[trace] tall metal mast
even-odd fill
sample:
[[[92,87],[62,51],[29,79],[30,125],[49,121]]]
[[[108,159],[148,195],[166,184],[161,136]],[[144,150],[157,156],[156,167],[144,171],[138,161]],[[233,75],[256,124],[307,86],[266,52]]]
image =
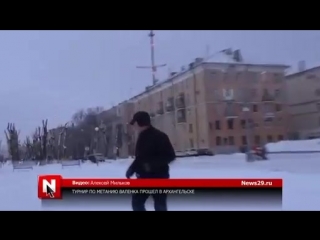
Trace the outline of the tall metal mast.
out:
[[[148,35],[150,38],[151,56],[151,66],[137,66],[137,68],[144,69],[151,69],[152,77],[152,83],[154,86],[157,82],[156,73],[158,68],[166,66],[166,64],[162,64],[158,65],[155,64],[155,50],[154,37],[155,35],[153,30],[150,30],[150,33]]]

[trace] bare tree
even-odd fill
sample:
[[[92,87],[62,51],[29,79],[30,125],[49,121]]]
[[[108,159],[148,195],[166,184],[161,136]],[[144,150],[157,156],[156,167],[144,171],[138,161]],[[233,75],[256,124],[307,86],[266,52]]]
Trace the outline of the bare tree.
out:
[[[48,153],[48,159],[57,159],[57,151],[56,138],[54,129],[52,129],[48,131],[48,141],[47,145]]]
[[[103,111],[103,107],[95,107],[84,110],[82,109],[73,114],[71,122],[68,122],[63,125],[48,131],[47,126],[47,120],[42,122],[42,135],[39,127],[33,137],[34,140],[32,146],[36,149],[41,152],[41,156],[47,156],[49,150],[51,156],[55,156],[60,159],[68,157],[79,158],[84,156],[86,147],[91,147],[88,153],[93,152],[94,139],[98,137],[97,134],[99,134],[99,140],[101,139],[102,145],[105,145],[106,133],[105,126],[99,118],[99,114]],[[94,129],[99,128],[99,133]],[[40,148],[38,147],[40,142]]]
[[[32,138],[32,146],[33,158],[37,160],[41,160],[41,134],[40,127],[37,127],[34,132]]]
[[[65,147],[66,149],[65,143],[67,131],[69,122],[66,123],[62,126],[59,127],[60,129],[58,141],[58,158],[59,160],[65,157]]]
[[[41,150],[42,148],[41,155],[42,159],[40,160],[46,160],[47,158],[47,142],[48,132],[47,128],[48,120],[46,119],[47,120],[42,120],[42,128],[41,143],[42,145]]]
[[[82,109],[78,111],[74,114],[73,113],[72,120],[72,121],[76,126],[81,125],[81,124],[83,121],[86,115],[86,114],[85,110]]]
[[[27,136],[25,140],[24,145],[26,149],[25,158],[28,159],[32,159],[34,157],[33,154],[34,153],[33,150],[33,146],[29,136]]]
[[[19,134],[20,132],[16,130],[15,124],[11,123],[8,123],[6,132],[5,130],[4,132],[7,140],[8,149],[9,153],[10,154],[13,161],[22,160],[20,159],[19,140]]]

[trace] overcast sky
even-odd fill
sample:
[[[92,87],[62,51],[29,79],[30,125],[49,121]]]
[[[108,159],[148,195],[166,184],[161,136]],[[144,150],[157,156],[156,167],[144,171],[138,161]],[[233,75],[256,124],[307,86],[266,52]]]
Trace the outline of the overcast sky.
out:
[[[94,106],[101,106],[107,108],[132,96],[142,91],[145,86],[151,83],[151,72],[147,70],[136,69],[136,65],[150,65],[150,47],[147,35],[149,31],[0,31],[0,97],[0,128],[5,129],[8,122],[14,122],[22,132],[22,136],[28,135],[40,124],[42,119],[48,118],[50,127],[54,127],[69,120],[74,112],[79,109]],[[293,65],[295,69],[299,60],[306,60],[308,67],[320,64],[320,31],[156,31],[156,62],[160,64],[165,63],[169,66],[158,70],[158,77],[161,81],[167,76],[169,71],[179,70],[182,65],[186,65],[197,57],[203,57],[209,48],[211,53],[228,47],[241,48],[245,62],[278,63]],[[0,139],[5,137],[0,133]]]

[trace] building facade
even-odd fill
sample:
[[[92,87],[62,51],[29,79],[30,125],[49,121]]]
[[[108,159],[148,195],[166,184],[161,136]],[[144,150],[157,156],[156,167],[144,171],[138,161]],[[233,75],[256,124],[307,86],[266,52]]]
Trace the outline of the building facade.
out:
[[[305,139],[316,138],[320,137],[320,67],[317,67],[310,69],[286,76],[286,89],[289,108],[289,112],[292,117],[290,124],[290,138],[295,139]]]
[[[97,135],[99,139],[100,147],[100,152],[103,152],[108,158],[114,158],[116,154],[120,157],[126,157],[132,155],[134,151],[134,134],[133,129],[128,124],[132,117],[134,113],[134,104],[128,101],[124,101],[116,106],[104,111],[100,115],[100,119],[104,126],[99,129],[103,129],[103,131],[98,131]],[[100,140],[105,137],[104,141]]]
[[[146,88],[144,92],[127,101],[133,104],[133,112],[144,110],[150,113],[154,126],[162,130],[168,134],[176,151],[186,151],[192,149],[211,149],[216,152],[228,152],[237,151],[240,146],[251,144],[262,144],[279,140],[286,138],[288,130],[288,116],[285,94],[285,84],[284,77],[287,66],[281,65],[269,65],[234,63],[214,63],[204,62],[199,58],[190,64],[187,70],[177,73],[172,73],[169,79],[154,86]]]

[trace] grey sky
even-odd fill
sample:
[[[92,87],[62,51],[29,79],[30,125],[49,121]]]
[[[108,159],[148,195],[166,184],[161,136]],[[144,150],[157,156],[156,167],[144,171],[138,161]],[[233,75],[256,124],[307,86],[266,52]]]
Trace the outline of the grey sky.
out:
[[[150,52],[148,31],[0,31],[0,79],[1,83],[0,92],[0,129],[6,127],[7,122],[14,122],[21,131],[23,136],[29,134],[40,124],[42,119],[48,118],[50,127],[66,122],[76,110],[93,106],[102,106],[107,108],[141,91],[147,84],[151,83],[151,76],[150,71],[136,69],[136,65],[150,65]],[[308,67],[320,64],[320,31],[156,31],[156,63],[168,63],[167,67],[158,70],[158,77],[161,81],[167,76],[169,67],[172,71],[180,69],[181,65],[186,65],[197,57],[203,57],[206,52],[206,45],[210,46],[211,53],[227,47],[240,48],[246,62],[275,63],[282,63],[296,66],[299,60],[306,60]]]

